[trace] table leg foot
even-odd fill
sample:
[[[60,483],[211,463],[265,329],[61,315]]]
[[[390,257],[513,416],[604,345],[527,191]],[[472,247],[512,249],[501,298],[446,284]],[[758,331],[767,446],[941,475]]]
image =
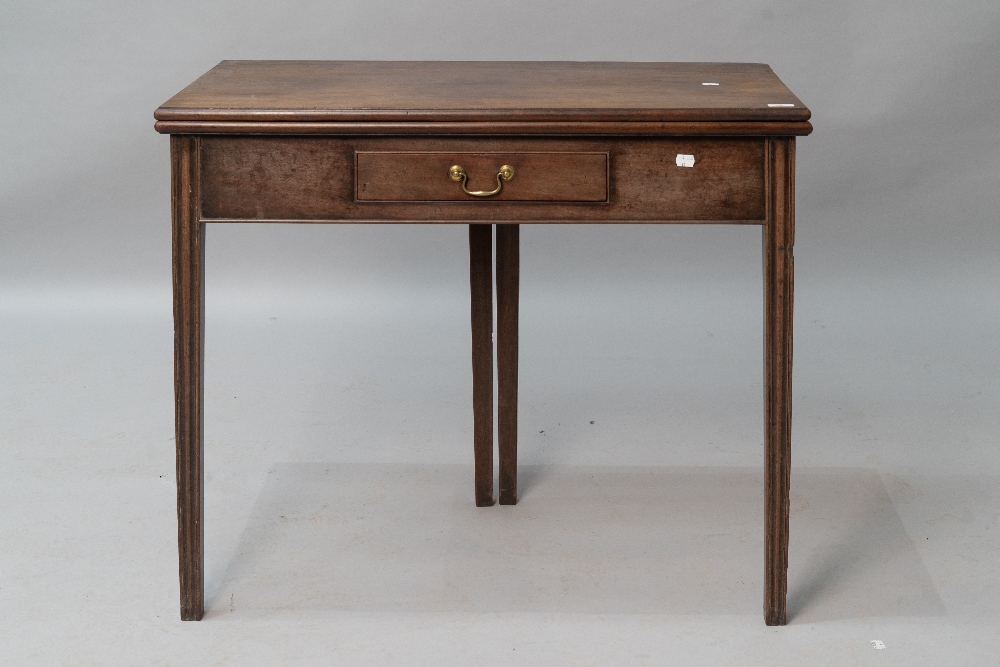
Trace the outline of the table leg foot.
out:
[[[204,295],[203,287],[204,227],[199,215],[198,138],[174,135],[171,139],[172,183],[173,284],[175,336],[175,422],[180,596],[181,620],[201,620],[204,611],[203,508],[203,329]]]
[[[493,293],[492,226],[488,224],[469,224],[472,349],[474,434],[475,492],[476,506],[493,506]]]
[[[792,351],[794,260],[794,138],[781,137],[768,139],[768,219],[763,231],[765,302],[765,470],[766,538],[764,615],[767,625],[784,625],[786,621],[787,574],[789,531],[789,499],[792,407]]]
[[[500,505],[514,505],[517,501],[517,417],[518,395],[518,322],[519,300],[519,224],[497,224],[496,228],[497,242],[496,260],[497,282],[497,331],[498,409],[499,465]]]

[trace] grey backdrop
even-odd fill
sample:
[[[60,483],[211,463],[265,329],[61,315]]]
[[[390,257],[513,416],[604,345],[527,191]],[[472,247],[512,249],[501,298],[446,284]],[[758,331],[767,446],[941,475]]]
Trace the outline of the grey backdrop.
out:
[[[350,1],[338,2],[6,2],[0,12],[0,281],[3,474],[0,582],[4,653],[64,665],[71,655],[99,664],[205,655],[242,664],[328,659],[331,649],[362,664],[514,659],[510,645],[523,638],[520,657],[538,664],[662,660],[682,649],[693,659],[748,664],[750,654],[805,665],[820,636],[832,665],[858,659],[878,629],[918,647],[905,663],[943,664],[998,648],[980,623],[997,620],[997,515],[1000,282],[1000,3],[983,2],[602,2]],[[869,524],[867,536],[896,535],[914,576],[897,585],[927,592],[925,598],[881,598],[851,605],[850,585],[877,588],[873,574],[848,566],[870,550],[862,546],[828,561],[792,557],[791,612],[820,634],[764,634],[755,609],[675,609],[658,625],[627,605],[574,613],[574,599],[509,608],[498,602],[473,612],[441,602],[445,615],[367,617],[364,606],[286,617],[292,637],[276,633],[266,599],[240,618],[235,583],[250,565],[236,559],[263,529],[251,518],[287,501],[280,489],[307,487],[315,471],[296,472],[289,462],[468,463],[467,266],[465,227],[232,226],[208,232],[209,620],[238,619],[219,631],[178,624],[173,526],[168,139],[153,132],[153,109],[221,59],[487,59],[765,61],[812,110],[815,133],[798,141],[794,465],[802,469],[863,468],[850,484],[876,484],[891,530]],[[542,495],[550,466],[728,466],[750,471],[760,464],[760,230],[728,227],[539,226],[522,231],[522,453],[525,487]],[[721,652],[706,652],[722,621],[711,614],[733,615]],[[264,480],[273,465],[286,477],[275,487]],[[407,641],[387,642],[381,634],[388,625]],[[137,638],[131,647],[114,643],[122,630]],[[374,608],[403,598],[383,593]],[[841,545],[860,534],[847,526]]]
[[[997,119],[998,7],[992,1],[939,3],[697,2],[540,3],[516,1],[502,3],[385,2],[169,3],[8,3],[2,29],[3,123],[2,129],[3,275],[5,287],[50,284],[162,284],[166,262],[167,140],[151,132],[151,113],[160,103],[223,58],[698,60],[767,62],[814,112],[816,132],[799,143],[799,247],[804,278],[820,268],[831,277],[953,271],[994,258],[998,240],[989,214],[996,200]],[[391,245],[391,231],[374,233]]]

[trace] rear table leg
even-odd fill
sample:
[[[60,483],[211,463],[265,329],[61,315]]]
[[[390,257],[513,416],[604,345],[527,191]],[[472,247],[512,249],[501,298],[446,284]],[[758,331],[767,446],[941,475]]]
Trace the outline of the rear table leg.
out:
[[[518,394],[518,320],[519,298],[519,224],[497,224],[496,228],[497,244],[496,260],[497,266],[497,324],[498,416],[500,505],[512,505],[517,503],[517,416]]]
[[[475,484],[476,506],[493,506],[493,291],[492,268],[492,226],[487,224],[469,224],[473,389]]]

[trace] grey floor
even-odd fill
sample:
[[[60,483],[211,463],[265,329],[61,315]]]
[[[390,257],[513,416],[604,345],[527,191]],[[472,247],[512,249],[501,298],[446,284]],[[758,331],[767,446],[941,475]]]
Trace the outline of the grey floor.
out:
[[[0,664],[8,665],[623,665],[1000,665],[1000,604],[999,309],[980,307],[996,297],[996,269],[896,281],[815,275],[808,244],[798,252],[796,373],[788,627],[766,628],[762,619],[763,555],[759,231],[737,230],[718,240],[749,249],[704,270],[634,267],[611,282],[605,273],[623,268],[586,257],[560,277],[530,247],[542,230],[524,230],[520,417],[521,501],[516,507],[475,508],[472,492],[468,298],[462,253],[432,281],[366,280],[274,284],[264,269],[239,274],[239,259],[213,252],[248,231],[210,229],[206,388],[206,618],[198,624],[178,620],[170,300],[167,286],[127,289],[9,289],[0,301],[3,480],[0,490]],[[434,232],[462,249],[464,229]],[[267,235],[253,253],[267,254]]]

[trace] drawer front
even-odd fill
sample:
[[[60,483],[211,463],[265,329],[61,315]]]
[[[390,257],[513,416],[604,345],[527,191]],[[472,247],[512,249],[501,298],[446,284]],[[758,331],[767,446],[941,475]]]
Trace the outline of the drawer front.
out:
[[[475,196],[499,201],[572,202],[608,202],[608,154],[579,152],[491,153],[431,152],[377,152],[363,151],[356,153],[356,200],[361,201],[406,202],[468,201]],[[465,175],[464,183],[450,176],[450,170],[457,165]],[[512,168],[501,177],[500,172],[505,165]],[[481,193],[472,196],[467,191]]]
[[[203,136],[200,141],[202,219],[325,222],[541,222],[545,223],[620,222],[709,222],[759,223],[765,218],[764,138],[754,137],[524,138],[394,137],[269,136]],[[467,174],[466,186],[471,192],[496,190],[498,169],[506,163],[515,171],[496,196],[476,197],[462,192],[462,184],[449,178],[449,167],[460,164]]]

